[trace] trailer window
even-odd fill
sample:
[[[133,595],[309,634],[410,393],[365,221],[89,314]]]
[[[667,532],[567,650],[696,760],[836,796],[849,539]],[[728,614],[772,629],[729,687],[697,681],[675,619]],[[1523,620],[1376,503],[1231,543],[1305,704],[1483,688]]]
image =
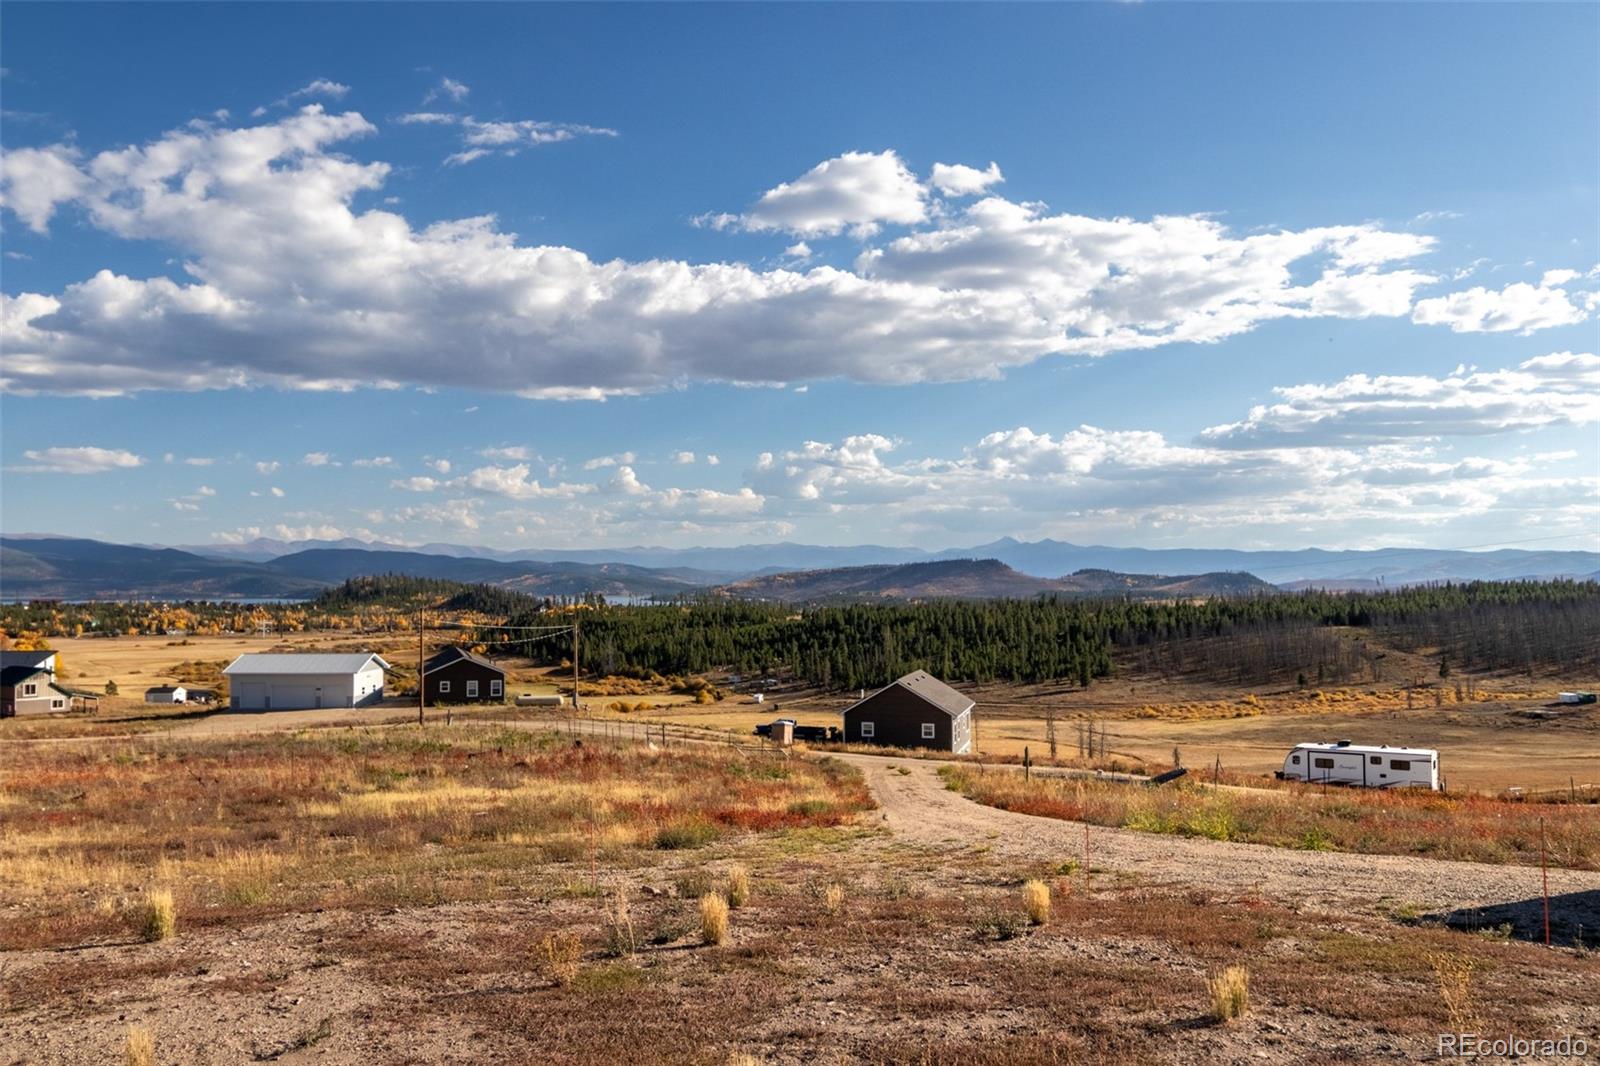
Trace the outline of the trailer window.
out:
[[[1334,759],[1330,758],[1319,757],[1314,759],[1314,766],[1317,768],[1331,769],[1335,767]]]
[[[1302,760],[1300,755],[1297,754],[1292,756],[1292,763],[1295,765],[1300,765]]]
[[[1370,757],[1370,763],[1373,765],[1381,765],[1382,757],[1374,755]]]
[[[1412,763],[1408,760],[1391,760],[1390,765],[1392,770],[1410,771]]]

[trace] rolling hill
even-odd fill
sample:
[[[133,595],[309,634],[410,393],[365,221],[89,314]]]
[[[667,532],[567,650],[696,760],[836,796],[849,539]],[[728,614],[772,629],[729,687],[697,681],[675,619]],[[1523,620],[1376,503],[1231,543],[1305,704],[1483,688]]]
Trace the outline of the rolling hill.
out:
[[[963,559],[888,565],[836,568],[765,575],[718,587],[714,593],[729,598],[803,603],[837,601],[861,602],[960,599],[1025,598],[1046,594],[1172,599],[1251,595],[1277,592],[1275,587],[1248,574],[1228,573],[1176,576],[1122,574],[1104,570],[1083,570],[1061,578],[1041,578],[1024,574],[995,559]]]
[[[275,572],[253,562],[210,559],[174,549],[156,549],[110,544],[93,540],[62,538],[0,538],[0,596],[9,599],[105,599],[298,598],[315,594],[325,583],[299,575]]]
[[[0,597],[8,599],[305,599],[350,577],[389,573],[504,586],[538,596],[579,596],[593,592],[615,598],[671,596],[709,586],[734,576],[676,568],[660,570],[615,563],[511,562],[407,552],[341,548],[300,551],[264,562],[203,556],[181,550],[118,545],[84,539],[45,537],[0,537]]]
[[[289,542],[263,539],[240,545],[214,545],[181,548],[206,557],[263,561],[307,549],[395,550],[420,554],[512,562],[620,563],[649,569],[684,568],[746,578],[760,574],[965,559],[995,559],[1024,574],[1049,578],[1088,569],[1148,575],[1247,572],[1278,585],[1301,581],[1315,587],[1360,588],[1449,581],[1568,578],[1582,579],[1600,569],[1600,551],[1498,549],[1493,551],[1412,548],[1264,550],[1166,548],[1156,549],[1085,545],[1047,539],[1029,542],[1007,537],[984,544],[933,551],[918,548],[871,545],[820,546],[786,542],[722,547],[630,547],[583,549],[497,549],[461,544],[434,543],[413,547],[350,540]]]

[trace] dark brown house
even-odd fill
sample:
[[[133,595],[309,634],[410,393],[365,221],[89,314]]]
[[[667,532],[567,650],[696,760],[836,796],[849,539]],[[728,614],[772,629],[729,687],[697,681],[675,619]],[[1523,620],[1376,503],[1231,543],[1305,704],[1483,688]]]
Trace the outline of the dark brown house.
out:
[[[966,754],[972,747],[974,701],[920,669],[903,677],[843,710],[845,742],[900,747],[921,747]]]
[[[485,659],[459,647],[451,647],[443,650],[425,663],[423,677],[425,705],[478,703],[482,702],[499,703],[504,701],[504,670]]]

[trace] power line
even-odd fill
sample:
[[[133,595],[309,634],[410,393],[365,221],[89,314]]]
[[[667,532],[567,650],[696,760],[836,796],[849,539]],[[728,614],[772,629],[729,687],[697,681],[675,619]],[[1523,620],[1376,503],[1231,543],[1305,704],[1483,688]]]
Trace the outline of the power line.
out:
[[[573,625],[549,626],[514,626],[483,623],[484,624],[457,622],[444,623],[430,627],[437,629],[485,629],[527,631],[567,631],[572,629]]]

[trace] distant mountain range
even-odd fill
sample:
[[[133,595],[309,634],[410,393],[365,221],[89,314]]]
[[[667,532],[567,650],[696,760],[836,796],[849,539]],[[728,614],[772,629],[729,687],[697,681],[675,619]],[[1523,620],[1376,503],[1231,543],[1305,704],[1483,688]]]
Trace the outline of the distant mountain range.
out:
[[[354,541],[253,541],[242,545],[188,547],[183,550],[214,557],[264,561],[307,549],[328,548],[405,551],[420,554],[513,561],[617,563],[654,568],[678,568],[738,575],[956,559],[995,559],[1022,573],[1038,577],[1057,577],[1090,568],[1133,574],[1195,574],[1246,571],[1278,586],[1296,582],[1382,582],[1388,585],[1455,580],[1504,580],[1522,578],[1585,577],[1600,572],[1600,551],[1457,550],[1401,548],[1337,551],[1310,549],[1291,551],[1254,551],[1227,549],[1152,549],[1078,545],[1049,539],[1027,542],[1008,537],[988,543],[939,551],[873,545],[827,546],[781,543],[719,548],[632,547],[570,550],[521,549],[505,550],[455,544],[427,544],[419,547]]]
[[[713,594],[735,598],[791,602],[860,601],[897,601],[945,598],[949,599],[1028,598],[1046,593],[1164,599],[1247,595],[1278,592],[1278,588],[1248,574],[1217,573],[1176,577],[1124,574],[1103,570],[1085,570],[1057,579],[1028,576],[994,559],[952,560],[800,571],[757,577],[712,589]]]
[[[1023,542],[1008,538],[975,547],[938,552],[877,546],[829,547],[785,543],[724,548],[638,548],[516,552],[443,544],[409,547],[358,542],[256,541],[246,545],[184,549],[117,545],[83,539],[24,534],[0,538],[0,598],[300,598],[353,576],[386,573],[495,584],[541,595],[667,596],[725,585],[732,596],[799,599],[1033,595],[1038,592],[1177,596],[1249,593],[1269,584],[1285,587],[1370,588],[1437,581],[1567,577],[1593,580],[1600,571],[1600,553],[1577,551],[1382,549],[1367,551],[1244,551],[1221,549],[1148,549],[1081,546],[1055,541]],[[1134,576],[1199,575],[1141,583]],[[959,563],[955,567],[919,569],[937,563]]]
[[[681,568],[656,570],[616,563],[513,562],[423,554],[418,552],[347,549],[302,550],[263,562],[211,558],[180,550],[115,545],[81,538],[0,538],[0,597],[11,599],[192,599],[308,598],[351,577],[387,573],[498,585],[538,595],[569,596],[598,593],[617,598],[671,596],[720,583],[736,575],[701,573]]]

